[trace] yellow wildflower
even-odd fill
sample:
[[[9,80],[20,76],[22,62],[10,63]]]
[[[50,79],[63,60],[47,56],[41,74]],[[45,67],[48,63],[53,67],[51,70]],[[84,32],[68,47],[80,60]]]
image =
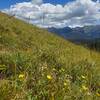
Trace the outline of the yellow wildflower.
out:
[[[25,75],[23,74],[19,74],[19,79],[24,79]]]
[[[63,68],[61,68],[62,72],[64,72],[66,70]]]
[[[51,75],[47,75],[47,79],[52,80],[52,76]]]
[[[62,68],[58,71],[63,72],[66,70],[63,68]]]
[[[53,71],[56,71],[55,67],[54,69],[53,67]]]
[[[82,85],[82,89],[86,91],[87,90],[89,90],[87,89],[89,88],[84,85]]]
[[[81,75],[82,79],[86,79],[86,78],[83,74],[82,77]]]
[[[68,83],[64,82],[64,86],[67,86],[67,84]]]

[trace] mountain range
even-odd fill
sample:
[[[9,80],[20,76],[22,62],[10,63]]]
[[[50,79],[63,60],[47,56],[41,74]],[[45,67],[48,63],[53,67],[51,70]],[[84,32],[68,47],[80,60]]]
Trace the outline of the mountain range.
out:
[[[52,28],[54,27],[46,29],[48,30],[48,31],[56,34],[63,37],[63,38],[74,41],[85,40],[93,40],[99,38],[100,38],[100,25],[97,25],[93,26],[88,26],[80,27],[72,28],[68,27],[60,28]]]

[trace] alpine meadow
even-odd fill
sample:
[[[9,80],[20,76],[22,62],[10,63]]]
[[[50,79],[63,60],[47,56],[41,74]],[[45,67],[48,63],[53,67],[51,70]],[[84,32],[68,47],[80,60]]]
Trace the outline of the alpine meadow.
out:
[[[100,100],[100,51],[97,51],[81,45],[76,44],[65,39],[55,34],[49,32],[45,29],[39,28],[37,26],[30,24],[27,23],[12,16],[0,12],[0,100]]]
[[[81,28],[67,28],[63,29],[49,27],[45,28],[44,27],[39,27],[31,23],[24,21],[19,18],[21,16],[25,16],[19,11],[16,15],[4,13],[4,11],[0,11],[0,100],[100,100],[100,36],[100,25],[94,26],[93,27],[89,26],[85,26]],[[25,6],[21,7],[21,3],[15,4],[18,6],[13,6],[9,9],[13,11],[20,6],[22,11],[27,15],[24,11],[28,10],[29,14],[32,14],[34,18],[37,17],[37,21],[39,21],[38,16],[42,13],[38,13],[37,8],[42,5],[41,9],[46,8],[42,0],[33,0],[29,3],[22,3]],[[95,3],[95,1],[88,0],[77,0],[73,2],[69,0],[71,3],[65,4],[76,14],[81,14],[77,18],[76,22],[81,15],[82,17],[82,13],[77,12],[78,8],[78,2],[81,6],[79,11],[82,12],[81,7],[86,8],[87,6],[89,10],[86,14],[91,10],[91,19],[87,22],[91,21],[92,17],[96,19],[99,15],[99,22],[100,20],[100,14],[98,14],[95,18],[92,7],[89,7],[87,1],[90,3],[97,4],[97,10],[100,6],[99,0]],[[53,8],[54,5],[47,4],[53,7],[48,9],[48,16],[44,15],[54,21],[56,20],[60,22],[58,19],[62,19],[58,17],[63,16],[63,13],[56,15],[56,19],[52,19],[55,14],[51,12],[49,14],[49,10]],[[68,36],[76,40],[79,38],[81,42],[77,42],[69,40]],[[71,8],[77,4],[77,9],[75,11]],[[35,13],[30,11],[32,6],[36,11]],[[69,9],[69,15],[74,16]],[[28,4],[30,8],[24,9]],[[83,1],[88,5],[83,6],[84,5],[82,1]],[[67,34],[66,30],[71,31]],[[45,24],[52,25],[49,22]],[[57,7],[62,8],[59,4]],[[17,16],[20,12],[22,15]],[[85,32],[82,34],[83,30]],[[35,2],[34,5],[32,2]],[[99,8],[99,12],[100,13],[100,9]],[[85,38],[86,34],[87,38]],[[97,44],[97,40],[99,41]],[[89,16],[84,18],[90,17]],[[45,19],[42,20],[45,21]],[[60,4],[60,0],[59,1]],[[36,13],[36,17],[35,14]]]

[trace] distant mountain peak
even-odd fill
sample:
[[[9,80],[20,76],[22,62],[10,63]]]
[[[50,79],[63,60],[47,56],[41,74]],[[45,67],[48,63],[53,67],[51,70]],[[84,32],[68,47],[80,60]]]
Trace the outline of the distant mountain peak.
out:
[[[63,38],[73,40],[78,40],[82,39],[80,40],[89,39],[93,39],[100,38],[100,25],[96,25],[92,26],[88,26],[80,27],[72,28],[68,27],[60,28],[52,28],[54,27],[46,29],[48,30],[48,31],[56,34],[63,37]]]

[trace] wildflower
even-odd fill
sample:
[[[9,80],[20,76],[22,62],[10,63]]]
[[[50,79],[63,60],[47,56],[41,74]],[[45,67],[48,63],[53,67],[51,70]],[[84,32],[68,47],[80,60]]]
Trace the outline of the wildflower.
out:
[[[82,79],[86,79],[86,78],[83,74],[82,77],[81,75]]]
[[[56,71],[55,67],[54,69],[53,67],[53,71]]]
[[[62,68],[58,71],[60,72],[64,72],[65,70],[66,69]]]
[[[47,75],[47,79],[52,80],[52,76],[51,75]]]
[[[68,83],[64,82],[64,86],[67,86],[67,84]]]
[[[19,74],[19,79],[23,80],[25,76],[24,74]]]
[[[64,72],[66,70],[63,68],[61,68],[61,71]]]
[[[82,89],[86,91],[87,90],[89,90],[87,89],[89,88],[84,85],[82,85]]]

